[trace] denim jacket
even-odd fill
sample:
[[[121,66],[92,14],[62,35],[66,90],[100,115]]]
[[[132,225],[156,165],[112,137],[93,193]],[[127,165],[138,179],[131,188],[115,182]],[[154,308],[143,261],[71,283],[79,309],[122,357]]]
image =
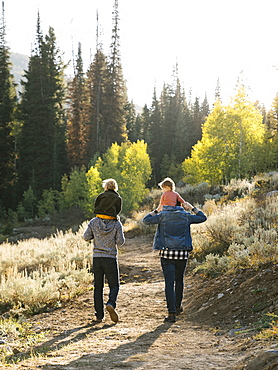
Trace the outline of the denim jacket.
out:
[[[203,212],[199,210],[197,214],[192,214],[185,211],[182,207],[176,206],[164,206],[163,211],[155,215],[147,214],[142,221],[147,225],[158,224],[154,239],[153,246],[154,249],[163,250],[185,250],[190,251],[193,249],[192,244],[192,240],[190,230],[190,225],[204,222],[207,218]]]

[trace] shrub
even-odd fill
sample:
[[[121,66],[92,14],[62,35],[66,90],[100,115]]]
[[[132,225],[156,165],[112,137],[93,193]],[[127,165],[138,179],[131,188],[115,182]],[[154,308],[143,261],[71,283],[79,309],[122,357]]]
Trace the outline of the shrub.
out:
[[[277,315],[273,313],[268,313],[266,316],[264,324],[263,322],[263,327],[259,328],[261,329],[261,331],[255,338],[261,340],[259,339],[266,340],[274,340],[278,338],[278,315]]]
[[[76,234],[70,231],[64,234],[60,232],[53,236],[44,240],[30,239],[19,242],[18,245],[12,245],[5,243],[1,246],[0,253],[0,272],[1,276],[0,293],[0,304],[2,311],[11,308],[23,308],[29,312],[35,312],[41,309],[47,305],[54,305],[63,300],[68,299],[77,294],[89,288],[92,280],[90,271],[91,267],[91,246],[82,239],[82,234],[84,231],[85,223]]]
[[[188,184],[183,187],[177,188],[177,190],[184,199],[189,202],[193,204],[204,204],[205,199],[205,195],[209,193],[211,188],[208,183],[203,182],[195,186],[191,185]]]
[[[146,212],[144,212],[138,211],[140,212],[135,212],[133,213],[131,218],[127,218],[125,222],[124,229],[125,234],[129,237],[132,237],[140,235],[150,235],[153,237],[156,230],[156,225],[146,225],[142,222],[143,218],[146,214]]]
[[[268,174],[270,178],[270,183],[274,189],[278,190],[278,172],[273,172]]]
[[[219,207],[212,213],[204,224],[198,225],[198,230],[203,230],[200,242],[197,240],[194,249],[194,254],[197,259],[204,260],[205,256],[210,253],[222,256],[228,249],[232,242],[240,240],[244,232],[244,228],[238,224],[238,216],[242,211],[242,207],[234,203],[227,206],[223,206]],[[194,235],[194,243],[197,238]],[[193,226],[191,230],[194,230]]]
[[[24,192],[23,197],[23,202],[22,202],[25,212],[25,218],[34,218],[36,213],[36,210],[37,200],[32,188],[30,186],[27,191]]]
[[[82,169],[74,168],[71,172],[68,178],[65,174],[61,181],[62,191],[62,195],[60,201],[60,208],[63,209],[72,207],[77,206],[82,209],[85,209],[87,201],[88,195],[88,185],[86,175],[86,171],[85,167],[80,168]]]
[[[45,339],[45,335],[42,333],[37,333],[32,330],[32,325],[21,319],[17,320],[11,317],[9,318],[0,318],[0,330],[2,341],[4,338],[4,343],[1,343],[0,360],[2,367],[6,367],[12,366],[11,363],[15,364],[11,357],[17,352],[13,349],[17,348],[18,352],[25,352],[28,346],[34,346],[38,343]],[[10,365],[7,364],[10,363]]]
[[[251,181],[246,180],[246,179],[242,180],[236,179],[232,179],[229,184],[223,187],[223,190],[225,195],[222,199],[222,201],[233,200],[239,199],[248,196],[252,193],[254,186]]]
[[[205,262],[201,265],[195,268],[195,272],[202,272],[206,274],[208,276],[214,277],[227,271],[228,271],[229,267],[230,258],[226,256],[222,256],[212,254],[208,254],[205,258]]]
[[[48,215],[52,215],[54,214],[58,211],[59,197],[59,192],[55,190],[50,189],[48,190],[44,190],[42,195],[42,199],[38,202],[38,215],[40,218],[44,218]]]
[[[194,225],[192,225],[194,246],[193,257],[203,264],[197,267],[196,271],[204,270],[210,275],[214,273],[217,274],[222,272],[239,268],[254,267],[258,267],[264,264],[273,263],[277,263],[278,259],[278,198],[271,197],[266,199],[264,204],[261,202],[259,208],[255,199],[247,198],[225,205],[223,204],[212,211],[206,223],[197,226],[197,231],[194,235]]]

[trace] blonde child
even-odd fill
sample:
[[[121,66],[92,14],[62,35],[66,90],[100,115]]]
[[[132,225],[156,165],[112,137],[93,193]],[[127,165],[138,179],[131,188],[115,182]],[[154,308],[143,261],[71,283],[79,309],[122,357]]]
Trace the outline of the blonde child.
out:
[[[161,212],[164,205],[173,206],[179,205],[180,204],[182,206],[186,203],[184,199],[175,191],[175,184],[173,180],[168,177],[158,184],[162,190],[163,192],[162,196],[161,197],[159,205],[155,211],[157,214],[157,212]]]
[[[117,181],[111,178],[103,181],[102,185],[105,191],[98,195],[95,201],[94,210],[95,215],[100,218],[107,219],[117,219],[118,215],[121,211],[122,207],[122,199],[118,193],[118,186]]]

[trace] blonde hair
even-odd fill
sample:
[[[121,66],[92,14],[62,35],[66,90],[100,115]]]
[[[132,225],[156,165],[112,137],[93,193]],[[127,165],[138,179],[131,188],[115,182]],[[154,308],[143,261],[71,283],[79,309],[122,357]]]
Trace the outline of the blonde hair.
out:
[[[111,178],[109,179],[103,180],[102,185],[105,190],[108,190],[109,189],[117,191],[118,189],[118,185],[116,181],[117,180],[115,180]]]
[[[165,179],[158,184],[161,189],[167,186],[168,187],[172,188],[170,189],[174,191],[175,189],[175,184],[173,180],[171,178],[167,177]]]

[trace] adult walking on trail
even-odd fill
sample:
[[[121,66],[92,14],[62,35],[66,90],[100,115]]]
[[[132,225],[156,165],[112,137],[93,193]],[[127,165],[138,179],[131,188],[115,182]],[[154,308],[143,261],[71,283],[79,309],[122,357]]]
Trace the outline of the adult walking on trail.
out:
[[[125,240],[122,224],[118,218],[118,214],[121,209],[121,198],[117,192],[118,188],[117,182],[113,179],[106,179],[103,184],[105,191],[98,196],[95,203],[95,209],[96,217],[91,219],[83,235],[84,241],[94,241],[93,254],[93,262],[92,267],[94,278],[94,300],[95,314],[96,318],[93,322],[101,322],[104,318],[104,303],[103,294],[105,277],[107,278],[109,289],[109,293],[108,300],[106,304],[106,309],[110,316],[111,320],[116,324],[119,320],[118,314],[116,310],[116,303],[120,285],[118,262],[118,248],[124,244]]]
[[[154,237],[153,248],[159,250],[160,260],[165,282],[165,292],[168,312],[168,316],[163,321],[172,323],[176,321],[176,315],[178,315],[183,311],[182,302],[184,285],[183,280],[186,267],[189,256],[189,252],[193,249],[192,244],[192,239],[190,229],[190,225],[204,222],[207,218],[203,212],[186,201],[182,207],[165,205],[160,213],[156,210],[151,212],[143,218],[143,222],[148,225],[157,224],[157,229]],[[193,213],[185,212],[184,208],[189,210]]]

